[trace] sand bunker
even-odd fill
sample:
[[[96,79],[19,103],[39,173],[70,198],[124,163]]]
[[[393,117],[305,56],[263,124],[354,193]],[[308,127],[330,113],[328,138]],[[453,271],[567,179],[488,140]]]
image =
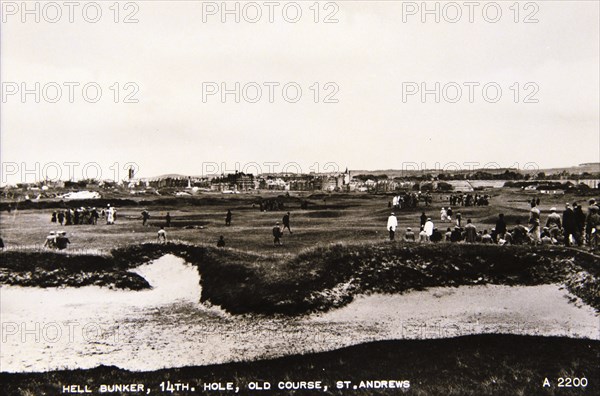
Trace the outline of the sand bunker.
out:
[[[329,350],[374,340],[409,338],[435,338],[484,333],[499,333],[566,336],[599,339],[599,320],[593,309],[556,285],[521,287],[495,286],[468,286],[456,288],[435,288],[398,295],[381,295],[361,296],[347,306],[327,313],[295,318],[262,318],[249,315],[232,316],[215,307],[207,307],[199,303],[200,297],[199,275],[195,267],[174,256],[168,255],[149,264],[138,267],[136,271],[148,280],[154,289],[141,291],[120,291],[97,287],[43,289],[6,286],[0,288],[0,301],[2,332],[0,355],[0,370],[7,372],[30,372],[93,367],[100,365],[112,365],[131,370],[154,370],[162,368],[212,364]]]

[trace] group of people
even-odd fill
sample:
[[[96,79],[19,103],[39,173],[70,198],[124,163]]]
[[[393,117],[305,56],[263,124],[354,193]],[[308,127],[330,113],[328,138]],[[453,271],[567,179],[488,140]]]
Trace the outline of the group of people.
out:
[[[281,238],[283,237],[286,227],[291,235],[292,233],[290,223],[290,212],[287,212],[282,219],[282,226],[278,221],[272,229],[272,234],[274,239],[273,246],[282,246]]]
[[[116,209],[108,204],[106,209],[99,212],[97,208],[91,207],[70,208],[52,212],[51,219],[51,223],[56,223],[62,226],[79,225],[96,225],[100,217],[105,218],[106,220],[106,224],[114,224],[117,213]]]
[[[432,219],[422,212],[420,218],[420,228],[418,233],[408,226],[401,239],[410,242],[455,242],[508,244],[575,245],[580,246],[587,245],[594,251],[600,242],[600,210],[595,200],[590,200],[586,213],[578,202],[566,203],[564,210],[560,214],[554,206],[543,222],[539,205],[539,198],[530,200],[529,220],[524,224],[517,218],[513,228],[509,230],[503,214],[499,214],[494,228],[478,230],[470,218],[463,227],[460,211],[455,213],[451,207],[441,207],[439,220],[443,223],[455,223],[454,227],[447,227],[445,231],[435,225]],[[106,224],[115,224],[117,210],[109,205],[100,212],[94,207],[59,210],[52,213],[51,222],[64,225],[97,224],[99,217],[106,218]],[[52,231],[46,238],[44,247],[61,250],[66,249],[70,242],[64,231]],[[453,204],[466,206],[473,205],[487,205],[488,195],[451,195],[449,199]],[[273,241],[274,246],[282,246],[282,238],[286,229],[292,234],[289,211],[283,217],[281,222],[277,222],[272,229]],[[393,197],[392,206],[400,209],[410,205],[416,205],[419,196],[413,193]],[[393,211],[386,222],[390,240],[395,240],[398,221]],[[163,243],[167,242],[167,234],[163,226],[158,232],[158,242]],[[142,223],[146,226],[151,215],[145,208],[141,213]],[[225,226],[231,226],[233,214],[229,209],[225,216]],[[225,241],[221,235],[216,246],[225,247]],[[168,212],[166,216],[166,228],[171,225],[171,216]]]
[[[578,246],[588,245],[593,251],[597,248],[600,237],[600,210],[595,200],[591,199],[585,214],[582,207],[576,201],[572,204],[566,203],[562,216],[558,213],[556,208],[552,207],[544,225],[541,221],[541,213],[536,202],[531,202],[530,214],[528,224],[527,235],[531,242],[537,244],[563,244],[567,246],[574,244]]]
[[[283,210],[285,205],[283,201],[279,199],[264,199],[259,202],[259,209],[261,212],[266,211],[276,211]],[[254,204],[253,207],[255,206]]]
[[[451,207],[446,208],[442,207],[440,211],[440,221],[443,222],[451,222],[453,221],[452,217],[454,213]],[[459,227],[462,225],[462,215],[459,211],[456,214],[456,222]],[[421,216],[421,221],[423,224],[423,218],[426,217],[425,213],[423,212]]]
[[[429,193],[424,193],[406,192],[399,195],[394,196],[391,202],[388,203],[388,207],[392,207],[396,210],[407,208],[417,208],[420,201],[424,201],[426,206],[429,206],[433,201],[432,195]]]
[[[477,194],[479,193],[472,194],[468,194],[451,194],[448,198],[449,204],[452,206],[463,206],[467,207],[472,206],[489,206],[489,195],[485,194]]]
[[[518,218],[514,227],[509,230],[503,214],[499,214],[495,227],[488,231],[488,229],[478,230],[471,219],[467,219],[466,226],[462,227],[460,213],[456,217],[456,225],[443,231],[436,227],[431,218],[423,212],[420,218],[420,229],[418,236],[409,226],[402,237],[403,241],[438,242],[444,241],[453,242],[509,244],[533,244],[550,245],[563,244],[567,246],[574,244],[581,246],[585,244],[595,251],[600,241],[600,210],[595,200],[591,199],[585,215],[581,206],[576,202],[572,204],[567,203],[561,217],[554,206],[550,209],[550,213],[546,219],[545,226],[542,227],[541,214],[536,201],[532,201],[529,217],[528,226],[523,225]],[[393,211],[388,218],[387,225],[390,240],[395,240],[395,236],[398,225],[398,221]],[[441,221],[446,222],[452,221],[452,214],[451,209],[441,208]]]
[[[110,225],[115,223],[117,212],[115,208],[108,204],[106,209],[100,211],[95,207],[90,207],[68,208],[63,210],[53,211],[51,217],[51,223],[58,224],[62,226],[83,225],[96,225],[101,217],[106,220],[106,224]],[[65,250],[71,242],[67,237],[65,231],[50,231],[44,242],[44,247],[50,249]]]
[[[53,249],[62,250],[66,249],[70,241],[66,235],[66,231],[50,231],[49,235],[45,238],[44,247],[49,249]]]

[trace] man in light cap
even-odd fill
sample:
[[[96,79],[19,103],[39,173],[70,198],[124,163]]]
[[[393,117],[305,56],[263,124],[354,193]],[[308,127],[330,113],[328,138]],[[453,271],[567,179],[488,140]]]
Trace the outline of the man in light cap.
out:
[[[549,233],[551,237],[556,240],[562,239],[562,224],[560,215],[556,211],[556,207],[552,207],[550,210],[552,212],[548,216],[545,227],[549,229]]]
[[[48,236],[46,238],[44,243],[44,247],[46,247],[50,249],[55,249],[56,247],[56,235],[55,231],[50,231]]]
[[[473,225],[471,219],[467,219],[467,224],[465,227],[465,239],[467,243],[475,243],[477,238],[477,230],[474,224]]]
[[[561,229],[562,227],[561,219],[559,214],[557,212],[556,214],[556,209],[557,208],[553,207],[550,209],[551,213],[548,216],[547,220],[546,225],[549,229],[556,228]]]
[[[389,232],[389,236],[391,242],[395,239],[395,231],[398,224],[397,219],[394,213],[392,212],[387,221],[387,228]]]

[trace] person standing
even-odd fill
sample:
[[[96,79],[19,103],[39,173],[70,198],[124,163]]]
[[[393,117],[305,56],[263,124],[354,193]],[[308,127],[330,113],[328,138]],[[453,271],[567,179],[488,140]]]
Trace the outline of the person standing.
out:
[[[434,224],[431,219],[432,218],[427,218],[427,220],[424,225],[423,229],[426,235],[428,241],[429,241],[433,233],[435,226],[434,228]]]
[[[564,242],[565,246],[570,246],[571,242],[569,237],[572,237],[574,242],[581,247],[580,234],[577,229],[577,224],[576,220],[575,213],[568,203],[567,203],[563,212],[563,217],[562,221],[564,232]]]
[[[461,212],[457,212],[456,217],[456,223],[459,228],[463,225],[461,225],[462,220],[462,216]]]
[[[56,223],[57,221],[57,213],[58,212],[54,211],[52,213],[51,219],[51,223]]]
[[[598,229],[600,225],[600,210],[593,199],[589,201],[588,213],[586,219],[586,224],[585,228],[586,236],[589,246],[592,251],[596,249],[599,242],[600,236],[600,229]]]
[[[160,227],[160,228],[157,234],[157,241],[160,243],[166,243],[167,241],[167,234],[163,227]]]
[[[471,219],[467,219],[467,223],[465,227],[465,239],[467,243],[475,243],[477,239],[477,230],[474,224],[473,225]]]
[[[580,239],[583,244],[585,232],[585,223],[586,217],[581,206],[576,202],[574,202],[573,205],[573,209],[575,216],[575,221],[577,230],[580,236]]]
[[[286,227],[288,229],[290,234],[292,233],[290,226],[290,212],[287,212],[283,217],[282,221],[283,223],[283,228],[282,232],[285,231]]]
[[[452,207],[448,207],[447,212],[446,210],[447,216],[447,218],[448,222],[452,222],[452,218],[453,212],[451,208]]]
[[[142,220],[142,224],[143,226],[147,226],[147,222],[150,217],[150,216],[149,212],[145,209],[141,212]]]
[[[440,218],[441,222],[446,222],[447,220],[447,213],[445,208],[443,206],[440,211]]]
[[[65,221],[65,225],[68,226],[72,224],[72,211],[71,209],[67,209],[65,215],[66,220]]]
[[[540,210],[535,206],[537,205],[532,201],[531,206],[529,222],[530,226],[529,232],[535,244],[540,243],[541,239],[540,216]]]
[[[217,242],[217,246],[218,248],[222,248],[225,247],[225,242],[224,237],[222,234],[219,238],[219,240]]]
[[[427,214],[426,216],[425,212],[422,212],[421,216],[420,217],[420,229],[423,230],[424,228],[424,226],[428,219]]]
[[[504,239],[504,235],[507,231],[507,227],[506,223],[504,219],[504,215],[505,214],[501,213],[498,215],[498,219],[495,226],[496,235],[502,239]],[[498,240],[494,240],[495,243]]]
[[[58,223],[62,226],[64,223],[65,217],[64,210],[63,212],[62,210],[58,212],[57,217]]]
[[[387,228],[389,232],[389,238],[392,242],[395,238],[395,231],[398,224],[397,218],[396,217],[394,213],[392,212],[387,221]]]
[[[225,224],[227,226],[231,226],[232,217],[232,213],[231,210],[228,210],[226,215]]]
[[[274,246],[281,246],[282,244],[281,239],[280,239],[283,235],[278,221],[275,226],[274,226],[272,230],[272,234],[274,238]]]
[[[106,224],[109,225],[115,224],[114,223],[115,220],[114,215],[114,208],[110,207],[110,205],[108,205],[108,209],[106,211]]]
[[[547,220],[546,225],[549,229],[556,228],[560,229],[562,228],[562,224],[560,216],[557,212],[556,214],[556,208],[552,206],[551,210],[551,214],[549,215],[548,216]]]
[[[166,227],[170,227],[171,225],[171,216],[169,212],[168,211],[165,218],[166,222]]]

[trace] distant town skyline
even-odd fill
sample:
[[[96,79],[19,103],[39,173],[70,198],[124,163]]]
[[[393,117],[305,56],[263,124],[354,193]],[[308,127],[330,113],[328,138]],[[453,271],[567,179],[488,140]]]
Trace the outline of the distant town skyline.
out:
[[[7,15],[1,26],[1,78],[3,85],[0,154],[4,176],[13,172],[4,164],[17,164],[16,180],[23,180],[23,173],[56,163],[65,176],[68,171],[66,162],[101,170],[101,178],[126,177],[126,164],[135,162],[140,176],[151,177],[166,173],[201,174],[203,164],[226,164],[225,170],[235,171],[235,164],[257,163],[266,171],[265,163],[298,164],[303,172],[323,171],[326,164],[337,164],[338,169],[400,169],[404,163],[430,168],[478,163],[523,168],[529,163],[544,169],[598,161],[600,155],[599,2],[540,2],[537,23],[514,23],[511,9],[504,9],[503,19],[494,24],[477,18],[474,22],[421,22],[419,15],[404,19],[403,2],[337,2],[336,23],[315,23],[308,3],[301,3],[305,17],[297,24],[283,21],[250,23],[244,20],[222,23],[218,15],[203,22],[203,2],[144,2],[138,3],[137,23],[113,23],[113,11],[106,7],[99,23],[32,21],[23,24],[20,15]],[[302,99],[293,104],[281,95],[285,84],[302,88]],[[486,84],[502,90],[501,100],[493,104],[481,91]],[[103,95],[96,104],[83,99],[82,88],[90,83],[89,97],[100,87]],[[473,104],[466,98],[470,84],[477,84]],[[277,90],[272,104],[267,98],[269,82]],[[240,87],[234,94],[208,94],[216,90],[234,90],[238,82]],[[251,103],[258,85],[264,96],[256,103]],[[463,91],[462,100],[452,103],[457,87]],[[62,91],[61,99],[51,104],[58,86]],[[440,83],[437,93],[420,95]],[[68,100],[70,85],[76,91],[72,103]],[[526,96],[539,102],[525,103]],[[325,97],[338,101],[325,104]],[[129,97],[139,103],[124,103]],[[121,19],[129,13],[122,9]]]

